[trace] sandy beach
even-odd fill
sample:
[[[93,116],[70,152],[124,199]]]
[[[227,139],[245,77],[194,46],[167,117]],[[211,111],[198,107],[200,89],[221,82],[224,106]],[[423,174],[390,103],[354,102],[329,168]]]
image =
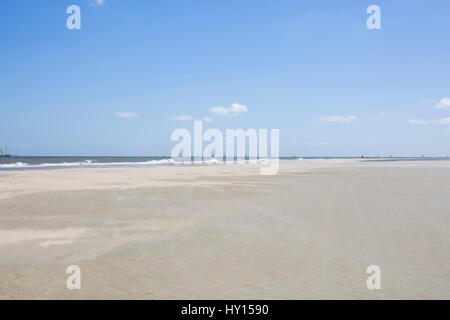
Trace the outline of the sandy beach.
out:
[[[0,299],[318,299],[450,299],[450,161],[370,161],[355,159],[331,159],[327,160],[281,160],[279,174],[272,176],[261,176],[257,165],[160,166],[144,168],[102,168],[0,171]],[[77,264],[81,269],[82,290],[68,290],[66,286],[66,267]],[[377,264],[381,269],[381,290],[369,290],[366,286],[366,267]]]

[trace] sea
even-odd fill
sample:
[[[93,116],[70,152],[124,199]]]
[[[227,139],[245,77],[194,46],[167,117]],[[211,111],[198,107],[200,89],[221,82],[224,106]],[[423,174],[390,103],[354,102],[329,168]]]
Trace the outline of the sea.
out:
[[[183,165],[207,165],[224,163],[224,159],[219,160],[215,158],[201,161],[195,161],[192,159],[175,160],[167,156],[154,156],[144,157],[140,156],[130,157],[113,157],[105,156],[101,157],[63,156],[14,156],[10,157],[0,157],[0,170],[19,170],[42,169],[75,168],[122,167],[145,167],[160,166]],[[449,160],[449,157],[416,157],[398,157],[392,158],[372,157],[368,157],[360,160],[367,161],[413,161],[436,160]],[[362,157],[303,157],[289,156],[287,157],[280,157],[281,160],[325,159],[354,159]],[[246,161],[244,159],[239,161]]]
[[[0,157],[0,170],[13,170],[36,169],[78,168],[101,167],[135,167],[144,166],[167,165],[174,165],[179,164],[168,157],[161,156],[139,157],[111,157],[105,156],[101,157],[97,156],[96,157],[70,156],[28,156],[24,157],[18,156],[14,156],[10,157]]]

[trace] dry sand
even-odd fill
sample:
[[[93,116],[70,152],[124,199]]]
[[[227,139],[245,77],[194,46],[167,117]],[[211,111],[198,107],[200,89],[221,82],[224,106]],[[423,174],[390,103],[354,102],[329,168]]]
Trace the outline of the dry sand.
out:
[[[282,160],[280,172],[274,176],[260,176],[258,167],[253,165],[227,165],[176,167],[71,169],[0,171],[0,299],[109,299],[114,298],[137,299],[302,299],[306,298],[367,299],[450,299],[450,161],[427,161]],[[75,264],[81,268],[82,290],[67,290],[66,285],[66,267]],[[373,264],[381,267],[381,290],[368,290],[366,286],[366,267]]]

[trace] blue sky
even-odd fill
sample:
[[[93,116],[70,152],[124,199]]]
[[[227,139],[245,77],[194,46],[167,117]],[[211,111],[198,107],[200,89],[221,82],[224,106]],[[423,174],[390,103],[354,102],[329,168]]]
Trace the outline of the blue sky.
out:
[[[204,127],[227,128],[280,128],[280,151],[282,155],[323,156],[393,155],[398,156],[445,156],[450,153],[450,100],[444,99],[450,96],[450,1],[410,1],[292,1],[234,0],[184,1],[104,0],[101,5],[92,0],[1,0],[0,8],[0,145],[8,144],[10,152],[21,155],[167,155],[175,143],[170,141],[170,133],[178,127],[192,129],[192,119],[211,118]],[[81,30],[68,30],[66,9],[71,3],[81,7]],[[368,30],[366,9],[371,3],[381,7],[381,30]]]

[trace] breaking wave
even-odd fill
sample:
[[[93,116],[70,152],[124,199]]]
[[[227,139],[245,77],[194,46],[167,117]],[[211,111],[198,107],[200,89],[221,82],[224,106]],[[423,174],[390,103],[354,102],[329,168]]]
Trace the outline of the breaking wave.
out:
[[[209,165],[224,164],[224,161],[216,159],[211,159],[200,161],[176,161],[170,158],[166,159],[162,159],[137,162],[139,161],[108,162],[99,162],[87,159],[87,160],[71,162],[46,163],[32,164],[24,162],[20,162],[4,164],[0,164],[0,169],[27,169],[50,168],[73,168],[96,167],[137,167],[173,165]],[[264,159],[260,159],[256,160],[238,160],[237,163],[257,163],[264,162]]]

